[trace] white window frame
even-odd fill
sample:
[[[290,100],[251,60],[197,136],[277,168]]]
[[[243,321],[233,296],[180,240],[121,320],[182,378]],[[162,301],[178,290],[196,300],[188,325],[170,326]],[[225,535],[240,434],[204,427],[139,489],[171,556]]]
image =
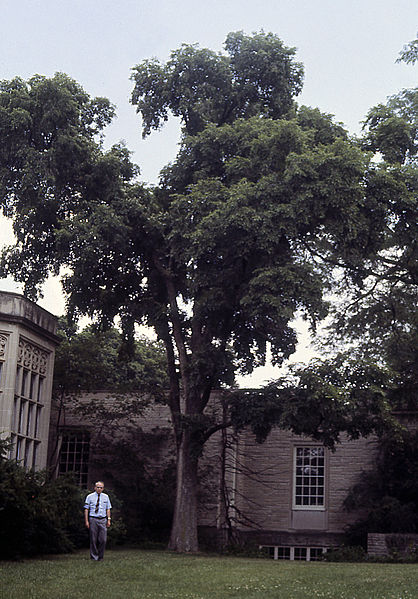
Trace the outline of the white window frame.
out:
[[[318,554],[322,555],[327,552],[327,548],[322,546],[286,546],[264,545],[260,545],[258,549],[268,549],[270,556],[273,560],[284,561],[319,561]],[[300,555],[304,553],[303,557]]]
[[[298,444],[294,446],[293,457],[292,510],[309,511],[324,511],[326,508],[326,488],[327,484],[326,467],[326,453],[325,449],[322,445],[306,444]],[[303,503],[304,493],[305,488],[308,490],[307,499],[307,503]],[[298,501],[299,496],[302,500],[302,503]],[[318,456],[313,453],[318,451]],[[301,473],[301,469],[306,470]],[[312,478],[315,484],[312,484]],[[299,455],[302,450],[303,454]],[[312,452],[311,454],[305,452]]]

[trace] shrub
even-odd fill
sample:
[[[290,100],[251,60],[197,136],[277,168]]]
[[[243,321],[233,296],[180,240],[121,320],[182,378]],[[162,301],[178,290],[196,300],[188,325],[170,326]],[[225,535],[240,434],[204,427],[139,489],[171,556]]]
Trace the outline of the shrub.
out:
[[[358,482],[350,491],[345,501],[345,506],[348,511],[355,510],[361,510],[364,515],[347,530],[346,541],[349,545],[362,544],[365,548],[367,541],[367,533],[371,532],[382,533],[418,533],[418,431],[412,432],[405,430],[394,435],[388,435],[380,440],[379,452],[372,470],[368,472],[364,472]]]
[[[366,558],[366,553],[362,546],[344,546],[333,549],[328,550],[323,556],[324,560],[332,562],[363,562]]]
[[[56,481],[48,481],[45,472],[26,471],[15,462],[7,459],[6,454],[8,447],[6,442],[0,441],[0,528],[2,532],[0,539],[0,558],[16,558],[46,553],[59,553],[71,551],[82,543],[83,536],[80,525],[80,518],[82,505],[80,491],[76,485],[68,478],[63,478]]]
[[[417,561],[418,557],[418,539],[416,535],[406,534],[391,534],[386,536],[386,543],[390,556],[394,559],[408,559],[412,561]]]

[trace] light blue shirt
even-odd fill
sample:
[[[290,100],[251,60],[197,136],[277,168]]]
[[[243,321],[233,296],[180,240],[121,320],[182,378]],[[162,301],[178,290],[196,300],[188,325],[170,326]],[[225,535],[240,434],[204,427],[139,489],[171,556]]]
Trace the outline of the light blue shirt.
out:
[[[87,496],[85,501],[84,508],[89,510],[89,517],[106,517],[107,515],[106,510],[112,508],[109,496],[104,493],[100,493],[99,508],[97,512],[95,512],[98,497],[98,493],[95,491]]]

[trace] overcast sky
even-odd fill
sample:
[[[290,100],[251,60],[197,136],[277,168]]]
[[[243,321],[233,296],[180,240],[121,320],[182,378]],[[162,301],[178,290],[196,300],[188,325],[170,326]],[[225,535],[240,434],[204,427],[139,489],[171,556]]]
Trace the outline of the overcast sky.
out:
[[[418,0],[289,0],[99,0],[0,0],[0,79],[8,79],[19,76],[25,79],[36,73],[52,76],[57,71],[65,72],[79,82],[91,96],[107,96],[117,107],[117,120],[107,129],[106,146],[124,139],[140,167],[143,181],[157,183],[159,170],[176,155],[179,125],[173,120],[163,130],[142,141],[140,120],[129,100],[133,85],[130,80],[131,68],[145,59],[156,56],[164,62],[172,51],[184,43],[195,43],[221,52],[227,33],[242,30],[248,34],[262,30],[277,34],[286,45],[297,48],[297,59],[305,65],[304,91],[297,99],[299,103],[313,106],[333,115],[353,133],[360,132],[360,122],[371,107],[404,88],[417,86],[417,67],[394,63],[403,46],[416,37],[418,28]],[[62,313],[64,304],[55,281],[46,285],[41,305],[56,314]],[[11,225],[3,219],[0,223],[0,246],[11,241]],[[0,280],[0,289],[20,291],[11,280]]]

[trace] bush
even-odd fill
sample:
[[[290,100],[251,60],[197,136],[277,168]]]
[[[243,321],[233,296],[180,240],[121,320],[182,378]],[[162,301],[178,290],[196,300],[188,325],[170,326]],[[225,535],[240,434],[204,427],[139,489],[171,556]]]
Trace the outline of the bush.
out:
[[[404,534],[391,534],[386,536],[386,543],[390,557],[396,560],[399,559],[407,559],[411,561],[418,561],[418,540],[416,535]]]
[[[418,431],[414,432],[405,430],[395,435],[389,435],[380,440],[379,452],[374,467],[371,471],[363,473],[359,481],[350,491],[345,501],[346,510],[361,510],[365,515],[348,528],[346,538],[347,544],[352,545],[361,544],[366,547],[368,532],[386,533],[418,533]]]
[[[328,550],[323,557],[324,560],[332,562],[360,562],[365,561],[366,557],[366,553],[362,546],[342,546],[337,548]]]
[[[3,533],[0,537],[0,558],[7,559],[46,553],[60,553],[72,551],[83,543],[84,535],[80,525],[82,502],[80,491],[70,478],[62,478],[56,481],[48,481],[45,472],[26,471],[15,462],[7,459],[6,455],[8,447],[6,442],[0,441],[0,529]]]

